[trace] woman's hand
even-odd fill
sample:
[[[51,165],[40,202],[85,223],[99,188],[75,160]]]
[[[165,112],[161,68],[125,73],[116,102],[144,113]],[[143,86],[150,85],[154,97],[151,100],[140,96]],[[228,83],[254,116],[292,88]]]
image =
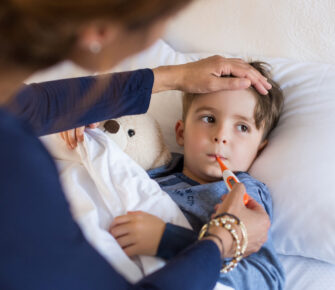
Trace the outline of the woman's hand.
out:
[[[192,93],[205,93],[223,90],[233,90],[246,89],[251,85],[256,88],[258,92],[265,95],[271,87],[271,86],[263,75],[246,62],[240,59],[232,58],[226,58],[216,55],[198,61],[180,65],[164,66],[153,69],[154,77],[153,93],[165,90],[171,90],[176,89]],[[231,75],[235,77],[228,77]]]
[[[129,212],[125,215],[116,217],[110,227],[110,232],[128,256],[145,255],[155,256],[157,252],[165,227],[165,222],[159,218],[146,212],[138,211]]]
[[[245,224],[248,235],[248,246],[245,255],[246,256],[258,251],[266,241],[268,236],[268,231],[271,224],[269,217],[263,207],[253,199],[252,200],[251,196],[246,207],[243,202],[243,197],[246,190],[243,184],[239,183],[240,184],[235,184],[231,192],[224,196],[221,203],[216,206],[216,211],[214,216],[224,212],[227,212],[236,216]],[[227,231],[219,227],[214,227],[209,231],[224,235],[222,239],[223,240],[225,253],[224,254],[225,257],[231,257],[233,252],[233,242],[231,237],[227,238]]]
[[[78,142],[83,142],[84,138],[84,135],[83,135],[85,128],[85,126],[84,126],[62,132],[58,134],[61,136],[60,137],[64,140],[68,148],[71,150],[76,148]],[[98,121],[97,123],[93,123],[87,126],[88,127],[93,129],[98,127],[100,123]]]

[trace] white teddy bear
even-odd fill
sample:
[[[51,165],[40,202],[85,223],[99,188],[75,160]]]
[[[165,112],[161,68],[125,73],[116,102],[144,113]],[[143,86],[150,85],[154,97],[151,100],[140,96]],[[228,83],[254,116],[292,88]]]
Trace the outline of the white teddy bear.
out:
[[[164,142],[161,130],[157,121],[148,114],[142,114],[140,115],[133,115],[125,116],[115,119],[102,122],[99,127],[102,130],[117,144],[121,147],[121,149],[146,170],[158,167],[168,163],[171,158],[170,152]]]

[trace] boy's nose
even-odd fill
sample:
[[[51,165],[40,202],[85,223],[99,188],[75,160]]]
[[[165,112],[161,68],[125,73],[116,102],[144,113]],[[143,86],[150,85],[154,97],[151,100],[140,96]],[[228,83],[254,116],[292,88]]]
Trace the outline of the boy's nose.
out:
[[[221,138],[215,137],[214,140],[216,143],[220,143],[223,142],[221,143],[226,144],[227,141],[226,138]]]

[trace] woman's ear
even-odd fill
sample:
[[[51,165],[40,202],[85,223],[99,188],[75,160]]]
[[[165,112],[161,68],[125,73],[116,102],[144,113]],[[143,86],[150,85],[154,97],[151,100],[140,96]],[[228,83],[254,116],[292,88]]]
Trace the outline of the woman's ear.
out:
[[[78,46],[84,50],[88,50],[92,53],[99,53],[104,47],[108,43],[115,41],[120,30],[120,26],[115,24],[113,25],[106,21],[92,21],[92,22],[83,26],[79,33],[78,40]]]
[[[267,146],[268,142],[268,140],[266,139],[262,142],[261,143],[258,148],[257,156],[259,156],[263,149]]]
[[[181,120],[180,120],[176,123],[175,128],[176,141],[179,146],[184,146],[184,122]]]

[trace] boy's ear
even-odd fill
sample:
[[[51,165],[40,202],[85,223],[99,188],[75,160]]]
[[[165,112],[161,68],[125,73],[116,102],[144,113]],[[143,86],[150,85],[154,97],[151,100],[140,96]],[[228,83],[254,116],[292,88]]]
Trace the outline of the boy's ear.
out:
[[[257,156],[259,156],[263,149],[267,146],[268,142],[268,140],[266,139],[262,142],[261,143],[258,148]]]
[[[181,120],[180,120],[176,123],[175,127],[175,131],[176,141],[179,146],[184,146],[184,122]]]

